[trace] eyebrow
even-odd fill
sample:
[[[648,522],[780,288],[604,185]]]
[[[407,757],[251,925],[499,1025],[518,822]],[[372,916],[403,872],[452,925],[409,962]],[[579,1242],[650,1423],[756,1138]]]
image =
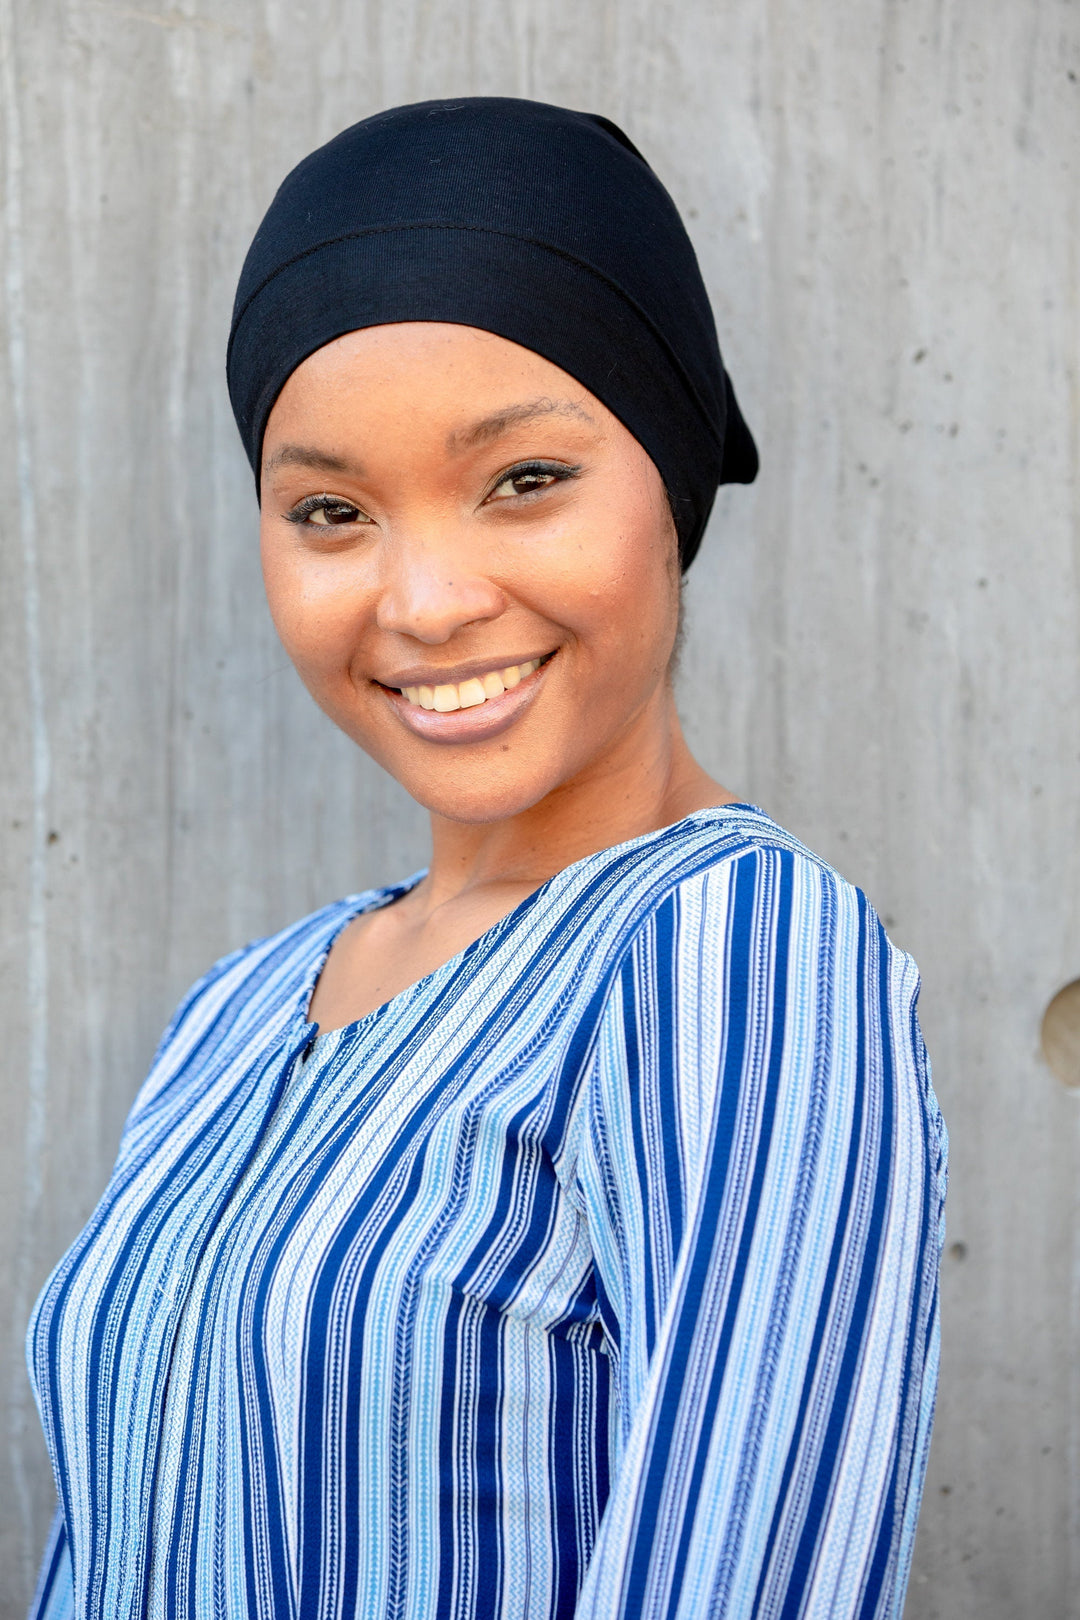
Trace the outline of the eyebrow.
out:
[[[556,400],[549,398],[540,398],[505,407],[463,428],[452,431],[447,437],[447,449],[451,454],[493,441],[513,428],[535,419],[551,415],[572,416],[595,426],[595,421],[582,406],[571,400]]]
[[[463,428],[452,430],[446,440],[448,452],[455,453],[493,441],[511,429],[533,420],[552,415],[569,416],[595,426],[595,420],[583,407],[571,400],[556,400],[546,397],[507,406]],[[267,459],[263,471],[265,476],[284,466],[296,466],[320,472],[362,476],[364,471],[359,463],[325,449],[286,442]]]
[[[277,450],[265,463],[264,474],[272,472],[282,466],[298,466],[318,471],[361,476],[363,470],[359,464],[332,452],[315,447],[286,443]]]

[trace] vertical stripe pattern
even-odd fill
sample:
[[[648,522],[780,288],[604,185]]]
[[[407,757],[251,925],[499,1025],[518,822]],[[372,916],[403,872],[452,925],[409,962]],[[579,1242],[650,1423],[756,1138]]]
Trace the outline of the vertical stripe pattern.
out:
[[[917,1024],[915,964],[891,946],[865,898],[757,810],[730,805],[575,863],[447,964],[359,1022],[318,1038],[305,1013],[332,939],[353,916],[396,899],[407,886],[352,897],[218,963],[181,1004],[128,1120],[114,1174],[89,1224],[46,1284],[30,1327],[29,1363],[57,1476],[60,1506],[32,1611],[34,1620],[503,1620],[900,1619],[926,1457],[937,1370],[937,1299],[946,1141]]]

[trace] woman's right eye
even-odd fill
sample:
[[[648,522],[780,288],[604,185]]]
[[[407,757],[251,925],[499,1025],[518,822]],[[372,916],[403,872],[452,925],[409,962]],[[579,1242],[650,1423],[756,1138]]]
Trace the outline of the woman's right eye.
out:
[[[322,494],[305,497],[286,516],[287,521],[300,525],[323,527],[347,525],[357,523],[367,523],[371,521],[357,506],[343,498]]]

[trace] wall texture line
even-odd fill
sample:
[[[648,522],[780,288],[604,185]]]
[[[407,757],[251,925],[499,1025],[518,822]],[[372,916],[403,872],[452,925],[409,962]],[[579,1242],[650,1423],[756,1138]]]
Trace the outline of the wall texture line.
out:
[[[953,1142],[942,1396],[907,1620],[1080,1620],[1080,1099],[1057,1083],[1039,1057],[1039,1020],[1055,991],[1080,974],[1080,278],[1080,6],[1059,0],[589,0],[0,0],[3,384],[0,394],[0,977],[0,1274],[5,1442],[0,1468],[0,1620],[22,1615],[53,1495],[22,1366],[22,1335],[32,1295],[95,1204],[125,1112],[172,1005],[216,955],[345,891],[411,871],[425,858],[424,818],[314,710],[276,645],[260,593],[253,493],[224,392],[223,355],[233,285],[249,235],[287,167],[349,122],[398,101],[467,93],[528,94],[609,114],[644,148],[684,211],[714,300],[723,348],[763,453],[756,487],[724,492],[690,583],[680,705],[703,762],[859,881],[924,972],[923,1018]]]

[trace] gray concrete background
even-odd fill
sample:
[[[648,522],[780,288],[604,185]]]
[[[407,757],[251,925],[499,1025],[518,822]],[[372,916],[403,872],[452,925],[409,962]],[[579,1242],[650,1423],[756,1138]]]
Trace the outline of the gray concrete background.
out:
[[[0,1617],[22,1616],[53,1492],[21,1361],[23,1325],[41,1281],[91,1209],[108,1171],[123,1116],[174,1001],[215,955],[350,888],[400,875],[424,858],[424,819],[315,712],[276,646],[259,592],[253,496],[221,374],[230,295],[246,243],[279,178],[311,146],[382,105],[457,92],[527,94],[610,114],[641,144],[685,211],[715,302],[723,347],[764,455],[759,486],[725,493],[691,580],[681,706],[703,761],[861,882],[924,971],[924,1021],[953,1143],[942,1397],[907,1620],[1060,1620],[1080,1616],[1080,1099],[1056,1083],[1038,1056],[1039,1017],[1053,992],[1080,973],[1078,534],[1073,498],[1080,450],[1077,221],[1080,7],[1066,0],[491,0],[146,0],[0,0],[4,345],[0,361],[0,909],[0,1191],[4,1453],[0,1481]]]

